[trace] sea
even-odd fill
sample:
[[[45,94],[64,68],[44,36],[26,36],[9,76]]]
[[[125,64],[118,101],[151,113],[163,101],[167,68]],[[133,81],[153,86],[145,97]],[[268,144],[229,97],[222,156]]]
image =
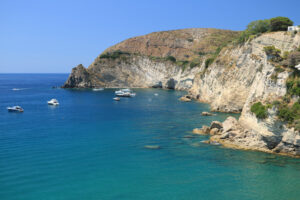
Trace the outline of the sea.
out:
[[[223,121],[229,116],[239,117],[238,114],[218,113],[214,116],[201,116],[201,112],[210,110],[210,105],[197,102],[182,102],[177,99],[187,92],[161,89],[134,89],[136,96],[132,98],[123,98],[119,101],[113,101],[115,89],[106,89],[102,91],[94,91],[90,89],[62,89],[54,86],[62,86],[69,74],[0,74],[0,200],[7,200],[236,200],[300,200],[300,159],[258,152],[229,149],[218,145],[212,145],[204,143],[208,136],[194,136],[192,130],[209,124],[215,120]],[[24,109],[24,113],[11,113],[5,108],[19,104]],[[53,98],[57,99],[61,105],[55,107],[47,105],[47,101]],[[159,148],[145,148],[146,145]]]

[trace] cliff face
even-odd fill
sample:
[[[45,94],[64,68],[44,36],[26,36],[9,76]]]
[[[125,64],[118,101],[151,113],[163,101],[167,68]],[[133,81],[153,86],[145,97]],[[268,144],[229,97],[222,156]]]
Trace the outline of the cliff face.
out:
[[[203,73],[197,74],[190,92],[198,100],[210,103],[213,110],[229,112],[235,112],[242,111],[241,116],[237,122],[231,122],[231,127],[216,135],[211,138],[212,141],[217,141],[225,145],[236,148],[258,150],[268,152],[300,156],[300,140],[299,131],[295,131],[294,128],[287,128],[286,124],[277,119],[275,107],[268,109],[268,119],[258,119],[250,110],[252,104],[256,102],[271,102],[278,99],[286,94],[286,81],[290,72],[284,71],[277,74],[277,80],[273,80],[272,76],[275,71],[275,66],[267,60],[267,56],[262,47],[273,45],[283,52],[293,50],[300,46],[300,34],[293,35],[283,32],[278,32],[274,33],[268,33],[256,38],[242,46],[232,48],[224,49],[214,64],[213,64]]]
[[[200,66],[207,56],[215,52],[218,47],[223,44],[230,41],[237,36],[238,32],[214,29],[202,29],[184,29],[180,30],[159,32],[153,33],[143,36],[131,38],[109,48],[96,58],[94,62],[85,70],[74,68],[64,87],[70,88],[77,87],[157,87],[179,89],[189,89],[192,85],[194,77],[201,69],[196,66]],[[80,76],[80,72],[84,72],[85,75]]]
[[[277,81],[272,80],[272,76],[275,72],[275,65],[268,61],[267,56],[263,49],[267,46],[274,46],[283,52],[293,50],[300,46],[300,34],[293,34],[282,32],[266,33],[242,45],[228,45],[217,55],[218,47],[222,46],[235,38],[239,33],[214,29],[184,29],[176,31],[159,32],[126,40],[108,49],[102,54],[86,69],[82,65],[74,68],[64,87],[157,87],[188,90],[191,96],[200,101],[210,103],[212,110],[226,112],[241,112],[241,116],[238,122],[230,122],[231,128],[221,131],[219,135],[215,135],[211,139],[232,147],[300,156],[300,139],[299,132],[287,127],[284,123],[277,119],[275,107],[268,110],[268,118],[263,120],[257,118],[250,110],[252,104],[259,101],[264,102],[271,102],[286,95],[286,80],[290,73],[286,71],[277,73]],[[206,59],[215,56],[214,62],[208,66]]]
[[[246,101],[256,101],[253,98],[259,99],[263,95],[262,99],[281,96],[285,94],[285,80],[288,74],[280,74],[276,83],[270,78],[275,69],[274,65],[270,64],[267,60],[267,56],[263,49],[266,46],[274,46],[282,51],[290,51],[299,46],[300,39],[298,33],[295,37],[285,32],[276,32],[274,33],[268,33],[254,39],[244,45],[224,49],[216,60],[205,72],[196,76],[193,86],[190,91],[200,101],[211,103],[213,111],[238,112],[242,111]]]

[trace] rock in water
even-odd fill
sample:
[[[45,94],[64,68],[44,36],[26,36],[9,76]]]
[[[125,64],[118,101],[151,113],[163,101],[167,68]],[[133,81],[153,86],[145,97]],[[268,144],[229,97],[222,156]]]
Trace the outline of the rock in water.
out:
[[[193,133],[196,134],[200,134],[201,135],[205,134],[209,134],[210,130],[211,129],[207,126],[203,125],[201,129],[197,128],[193,129]]]
[[[189,102],[192,100],[190,96],[188,95],[186,95],[184,96],[179,99],[180,101]]]
[[[162,148],[158,145],[145,145],[144,148],[151,149],[159,149]]]
[[[204,116],[212,116],[214,114],[207,112],[202,112],[201,115]]]

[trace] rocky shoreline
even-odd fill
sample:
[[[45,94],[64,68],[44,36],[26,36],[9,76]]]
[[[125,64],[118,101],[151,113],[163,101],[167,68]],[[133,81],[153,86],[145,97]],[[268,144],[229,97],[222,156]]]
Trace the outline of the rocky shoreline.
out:
[[[223,123],[216,121],[211,122],[211,126],[204,126],[201,128],[195,128],[193,131],[194,134],[206,135],[210,135],[209,143],[215,144],[217,143],[221,144],[225,147],[244,150],[260,151],[263,152],[276,154],[295,157],[300,159],[300,136],[291,134],[281,137],[272,136],[266,137],[250,129],[247,129],[240,125],[237,119],[233,117],[228,117]]]

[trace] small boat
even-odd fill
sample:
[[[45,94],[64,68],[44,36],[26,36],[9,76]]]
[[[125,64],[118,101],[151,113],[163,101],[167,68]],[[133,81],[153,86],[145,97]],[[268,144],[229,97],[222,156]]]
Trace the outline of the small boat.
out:
[[[59,103],[58,100],[54,99],[52,99],[46,103],[48,103],[48,105],[52,105],[56,106],[60,104]]]
[[[105,89],[103,88],[93,88],[93,91],[103,91]]]
[[[116,91],[115,90],[115,94],[129,93],[131,93],[131,90],[127,88],[128,89],[123,89]]]
[[[118,97],[112,98],[116,101],[120,101],[120,98]]]
[[[116,96],[121,97],[131,97],[131,93],[127,92],[123,92],[121,93],[116,93]]]
[[[11,112],[22,112],[25,110],[19,106],[14,106],[12,107],[7,107],[8,111]]]
[[[136,96],[136,93],[134,93],[129,89],[120,89],[122,90],[115,91],[115,95],[119,97],[132,97]]]
[[[158,96],[158,93],[154,93],[155,96]]]

